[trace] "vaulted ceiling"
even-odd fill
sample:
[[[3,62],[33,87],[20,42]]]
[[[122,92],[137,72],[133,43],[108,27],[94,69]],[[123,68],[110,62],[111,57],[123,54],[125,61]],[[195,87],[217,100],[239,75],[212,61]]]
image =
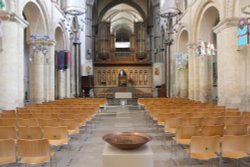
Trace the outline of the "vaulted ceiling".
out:
[[[134,32],[134,22],[142,22],[143,20],[142,16],[140,14],[136,9],[129,5],[122,3],[111,8],[106,12],[102,18],[102,21],[110,22],[111,24],[111,32],[115,33],[118,30],[122,28],[123,29],[125,29],[131,32]]]

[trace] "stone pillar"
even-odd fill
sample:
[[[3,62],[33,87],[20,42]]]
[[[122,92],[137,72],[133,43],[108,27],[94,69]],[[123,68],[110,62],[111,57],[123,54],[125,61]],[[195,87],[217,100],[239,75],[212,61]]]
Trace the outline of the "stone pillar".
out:
[[[194,72],[193,76],[194,78],[193,80],[194,84],[193,82],[194,88],[194,100],[199,101],[200,99],[200,86],[199,81],[200,83],[199,79],[200,81],[199,75],[200,77],[199,72],[200,74],[199,69],[200,68],[199,61],[199,57],[195,55],[197,54],[193,54],[193,74]]]
[[[48,98],[49,96],[48,100],[51,101],[55,100],[55,41],[51,41],[47,44],[49,44],[48,49],[48,59],[49,65],[48,63],[49,69],[48,67],[49,73],[49,87],[48,91],[49,93]]]
[[[42,51],[38,51],[32,50],[32,47],[37,44],[34,42],[33,42],[30,44],[31,48],[31,54],[30,71],[30,97],[31,103],[41,103],[45,101],[45,94],[46,96],[45,87],[45,60],[46,58]]]
[[[23,20],[18,17],[13,13],[12,14],[1,12],[2,26],[2,30],[3,34],[2,41],[2,50],[0,50],[0,58],[1,56],[0,65],[0,105],[0,109],[15,109],[15,107],[22,106],[24,105],[24,48],[23,42],[24,40],[23,36],[24,32],[24,28],[27,26],[27,22]]]
[[[194,84],[194,75],[195,75],[194,71],[194,67],[195,51],[195,45],[191,44],[189,44],[188,47],[188,98],[192,100],[196,99],[195,98],[194,93],[195,95],[194,88],[195,90],[194,86],[195,82]]]
[[[245,49],[239,49],[237,45],[237,30],[238,18],[228,18],[223,20],[222,20],[218,26],[214,28],[214,31],[217,35],[218,57],[218,101],[219,105],[224,105],[227,107],[238,107],[243,110],[245,109],[246,87],[247,81],[246,77],[247,71],[246,69],[247,65],[247,58],[248,56]]]
[[[67,83],[66,78],[66,72],[67,74],[66,70],[59,70],[58,72],[59,78],[58,83],[59,83],[58,87],[59,85],[59,98],[62,99],[66,97],[66,81]]]

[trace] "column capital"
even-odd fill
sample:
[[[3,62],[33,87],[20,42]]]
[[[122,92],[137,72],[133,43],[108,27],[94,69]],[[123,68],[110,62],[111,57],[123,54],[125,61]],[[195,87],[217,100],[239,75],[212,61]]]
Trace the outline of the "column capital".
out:
[[[233,17],[231,18],[226,18],[220,21],[218,25],[213,28],[213,32],[217,34],[228,28],[232,27],[236,27],[238,25],[239,19],[238,17]]]
[[[188,43],[187,46],[188,49],[193,49],[197,48],[197,43]]]
[[[27,40],[27,44],[30,45],[46,45],[51,46],[55,45],[56,41],[54,39],[46,40],[40,39],[42,40],[37,39],[39,40],[29,40],[31,39]]]
[[[19,23],[21,25],[25,28],[30,24],[24,19],[19,16],[15,13],[7,11],[0,11],[0,19],[4,20],[8,21],[7,20]]]

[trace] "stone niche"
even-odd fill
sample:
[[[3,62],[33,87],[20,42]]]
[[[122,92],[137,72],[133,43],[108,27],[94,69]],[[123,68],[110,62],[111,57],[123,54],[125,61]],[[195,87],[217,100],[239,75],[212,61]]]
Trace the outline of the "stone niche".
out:
[[[147,67],[143,66],[123,66],[115,67],[117,66],[112,67],[108,66],[110,67],[95,67],[94,72],[95,95],[98,97],[113,97],[115,91],[133,91],[133,92],[135,96],[133,97],[143,97],[147,96],[148,97],[152,96],[152,68],[151,66]]]

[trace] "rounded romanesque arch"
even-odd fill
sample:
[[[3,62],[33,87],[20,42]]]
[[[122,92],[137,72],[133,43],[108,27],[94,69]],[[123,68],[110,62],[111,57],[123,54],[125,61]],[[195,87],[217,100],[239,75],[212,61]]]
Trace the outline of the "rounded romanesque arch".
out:
[[[183,28],[182,28],[179,34],[178,39],[177,51],[180,52],[187,52],[187,48],[189,36],[187,29]]]
[[[23,10],[23,15],[25,20],[29,23],[28,29],[28,33],[27,35],[35,34],[38,35],[48,35],[48,19],[46,15],[47,14],[45,9],[44,9],[42,5],[35,1],[28,1],[24,6],[22,12]]]
[[[24,82],[25,88],[25,99],[33,103],[42,103],[48,99],[48,95],[46,90],[48,90],[49,84],[48,86],[49,71],[47,63],[49,58],[48,55],[48,44],[45,38],[49,37],[48,27],[48,23],[47,25],[48,20],[46,16],[48,13],[40,2],[41,1],[29,1],[25,3],[22,11],[24,19],[28,22],[28,25],[24,32],[25,41],[24,42],[24,62],[25,66],[24,78],[25,78]]]
[[[116,1],[112,1],[104,7],[100,13],[98,18],[101,19],[102,19],[105,14],[109,9],[113,8],[113,7],[123,3],[128,5],[136,9],[140,14],[144,21],[145,20],[146,20],[147,17],[145,13],[141,7],[136,2],[130,1],[118,0],[114,0]]]
[[[176,63],[176,85],[176,94],[178,97],[187,98],[188,96],[188,52],[187,47],[189,40],[189,35],[187,30],[183,27],[181,28],[179,32],[180,32],[178,37],[177,38],[177,44]]]
[[[209,12],[210,14],[210,12],[211,9],[215,11],[216,11],[216,15],[218,12],[218,16],[220,19],[221,15],[219,5],[217,3],[219,2],[213,2],[210,0],[204,0],[199,6],[194,15],[195,16],[192,24],[193,26],[192,32],[194,32],[193,36],[192,34],[192,39],[189,39],[196,43],[199,39],[199,34],[201,25],[201,21],[204,20],[204,16],[206,17]],[[211,18],[207,18],[210,20],[211,20]],[[208,10],[209,8],[210,10]],[[206,15],[205,13],[206,11]],[[205,33],[205,30],[204,31]]]
[[[196,80],[197,81],[196,85],[196,89],[197,95],[199,100],[203,102],[212,102],[217,103],[217,77],[218,79],[217,70],[217,56],[214,51],[217,47],[217,37],[213,30],[215,26],[219,23],[220,19],[220,13],[217,7],[212,3],[207,3],[204,7],[199,13],[199,18],[197,19],[195,31],[194,38],[195,43],[201,48],[200,52],[200,56],[196,56],[195,61],[196,66],[195,70]]]

